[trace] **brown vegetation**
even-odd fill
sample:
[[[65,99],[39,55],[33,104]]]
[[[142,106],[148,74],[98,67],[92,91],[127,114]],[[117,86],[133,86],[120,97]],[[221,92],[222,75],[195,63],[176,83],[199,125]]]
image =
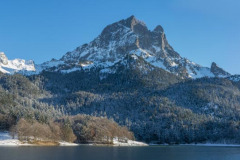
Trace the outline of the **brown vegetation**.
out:
[[[126,127],[122,127],[117,124],[117,123],[106,118],[96,117],[84,115],[78,115],[71,118],[73,129],[74,132],[77,137],[77,142],[80,143],[100,143],[104,144],[105,143],[107,144],[112,143],[113,138],[116,137],[123,140],[124,139],[134,139],[134,137],[133,133],[129,131]]]
[[[35,120],[27,120],[22,118],[18,121],[16,125],[12,126],[10,129],[10,133],[14,138],[17,134],[19,140],[24,141],[28,141],[28,143],[39,145],[59,145],[58,141],[62,141],[70,142],[85,143],[112,144],[113,138],[117,137],[121,141],[126,141],[129,139],[134,139],[133,133],[129,131],[126,127],[122,127],[112,120],[106,118],[90,116],[86,115],[78,115],[71,117],[65,117],[56,121],[51,121],[47,123],[41,123]]]
[[[33,143],[41,144],[47,142],[53,142],[62,141],[73,142],[76,138],[70,126],[67,126],[64,124],[53,122],[49,122],[49,124],[43,124],[36,121],[28,121],[24,119],[20,119],[17,124],[17,125],[12,127],[10,130],[12,136],[14,136],[16,134],[18,135],[18,139],[23,141],[27,141]]]

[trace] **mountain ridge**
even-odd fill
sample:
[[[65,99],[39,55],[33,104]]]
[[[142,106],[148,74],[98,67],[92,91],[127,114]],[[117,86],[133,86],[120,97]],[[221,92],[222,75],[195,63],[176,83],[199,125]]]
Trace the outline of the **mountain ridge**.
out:
[[[100,72],[105,72],[108,70],[110,74],[112,73],[111,68],[119,62],[124,60],[125,57],[129,55],[134,55],[138,57],[142,57],[146,62],[156,67],[161,68],[184,79],[189,78],[213,77],[227,77],[231,75],[222,69],[221,69],[215,65],[210,68],[199,65],[183,57],[177,52],[173,48],[168,42],[163,28],[161,25],[157,25],[153,30],[149,30],[146,24],[132,15],[132,16],[106,26],[100,34],[92,41],[86,44],[81,45],[74,50],[65,54],[58,60],[54,59],[38,65],[34,65],[34,69],[22,72],[20,68],[17,72],[29,75],[41,73],[43,70],[67,73],[80,70],[85,70],[87,71],[92,69],[99,70],[103,70]]]

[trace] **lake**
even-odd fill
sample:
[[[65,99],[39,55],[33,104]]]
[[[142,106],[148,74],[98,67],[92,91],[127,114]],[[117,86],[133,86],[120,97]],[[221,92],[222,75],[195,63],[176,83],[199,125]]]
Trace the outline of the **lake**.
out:
[[[27,147],[0,147],[0,160],[240,160],[240,147],[226,147],[192,146],[160,146],[138,147],[112,147],[92,146],[58,147]]]

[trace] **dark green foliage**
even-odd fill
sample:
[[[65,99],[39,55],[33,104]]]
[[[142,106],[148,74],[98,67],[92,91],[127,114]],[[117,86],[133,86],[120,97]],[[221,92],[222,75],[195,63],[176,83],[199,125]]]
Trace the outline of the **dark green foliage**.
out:
[[[20,118],[24,118],[29,120],[34,119],[38,120],[40,122],[45,123],[51,119],[57,117],[62,116],[62,113],[58,110],[57,110],[52,106],[48,104],[40,102],[39,99],[48,96],[47,92],[41,90],[38,86],[34,84],[27,78],[21,75],[16,74],[12,75],[0,74],[0,115],[1,113],[0,120],[0,129],[4,130],[5,129],[9,129],[11,125],[14,125]]]
[[[218,78],[201,78],[203,79],[191,80],[184,83],[180,83],[170,87],[167,89],[161,92],[161,94],[167,97],[173,101],[178,105],[186,108],[190,108],[193,112],[211,115],[215,117],[227,119],[232,120],[240,120],[239,110],[240,112],[240,92],[238,88],[230,81],[226,79]]]
[[[40,93],[40,91],[37,86],[36,86],[32,83],[25,77],[19,74],[15,74],[11,76],[6,74],[0,74],[0,83],[2,88],[12,94],[27,97],[33,97]]]
[[[19,118],[23,117],[26,119],[35,119],[42,123],[47,123],[52,119],[57,119],[63,115],[70,115],[85,114],[100,117],[106,117],[115,121],[119,124],[128,128],[134,132],[136,139],[149,142],[166,143],[222,142],[231,143],[240,143],[240,132],[239,128],[240,114],[240,91],[237,84],[229,80],[221,78],[204,78],[193,80],[182,80],[175,76],[161,69],[155,69],[150,66],[145,66],[147,71],[146,74],[141,72],[138,68],[134,68],[135,64],[127,68],[121,67],[120,63],[115,73],[110,74],[100,73],[98,69],[87,72],[79,71],[66,74],[55,72],[44,72],[40,75],[32,76],[27,78],[19,75],[13,75],[13,77],[5,75],[1,75],[4,80],[0,80],[2,88],[0,88],[0,114],[1,128],[8,128],[15,123]],[[78,119],[74,118],[69,120],[70,121],[79,142],[94,141],[99,140],[99,136],[95,136],[88,137],[92,128],[83,133],[85,126],[93,126],[88,124],[93,121],[94,117],[83,116]],[[68,134],[69,123],[64,122],[63,128]],[[136,63],[142,63],[141,60]]]
[[[97,78],[100,76],[97,71],[96,74],[85,72],[82,76],[82,72],[75,72],[68,74],[52,73],[46,72],[41,75],[44,80],[47,73],[48,83],[46,80],[43,84],[47,90],[52,91],[48,86],[52,86],[51,83],[55,83],[55,90],[60,91],[54,99],[48,99],[48,103],[56,104],[64,106],[64,111],[69,114],[74,115],[79,113],[83,114],[87,114],[95,116],[105,116],[116,121],[120,124],[126,126],[134,132],[137,139],[147,141],[154,141],[158,143],[184,143],[203,142],[210,141],[215,142],[220,141],[239,142],[237,136],[239,133],[238,128],[239,114],[238,106],[240,106],[239,94],[239,90],[231,81],[220,78],[205,78],[194,80],[178,80],[172,75],[161,70],[154,70],[146,75],[142,74],[137,68],[125,69],[120,66],[115,74],[111,74],[101,80]],[[224,124],[233,122],[232,129],[229,130],[229,125]],[[55,81],[50,78],[62,77]],[[85,82],[84,78],[89,78],[88,84]],[[234,136],[227,134],[231,131]]]

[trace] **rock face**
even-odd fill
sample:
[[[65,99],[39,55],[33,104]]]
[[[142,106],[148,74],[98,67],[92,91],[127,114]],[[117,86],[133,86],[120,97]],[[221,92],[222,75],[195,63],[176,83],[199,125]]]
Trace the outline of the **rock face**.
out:
[[[218,67],[216,63],[214,62],[212,62],[211,67],[211,72],[217,77],[226,77],[231,75],[231,74],[223,70],[222,68]]]
[[[0,63],[1,63],[5,65],[9,64],[8,63],[8,59],[4,53],[5,52],[0,52]]]

